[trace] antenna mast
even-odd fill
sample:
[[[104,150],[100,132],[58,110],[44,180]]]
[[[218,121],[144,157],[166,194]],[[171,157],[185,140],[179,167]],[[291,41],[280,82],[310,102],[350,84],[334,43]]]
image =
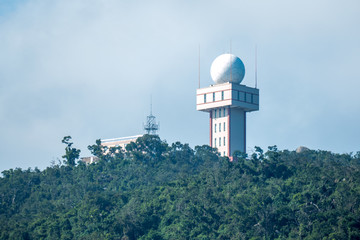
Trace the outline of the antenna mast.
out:
[[[255,88],[257,88],[257,45],[255,45]]]
[[[232,66],[231,62],[229,63],[231,64],[230,67],[230,82],[232,82]],[[230,39],[230,54],[233,54],[232,53],[232,42]],[[230,61],[231,61],[231,55],[230,56]]]
[[[199,54],[198,59],[198,88],[200,88],[200,45],[199,43],[198,52],[198,56]]]
[[[150,108],[150,115],[147,116],[147,119],[145,124],[142,124],[145,126],[143,126],[146,133],[146,134],[151,135],[157,135],[157,132],[159,129],[160,124],[156,122],[156,117],[152,115],[152,97],[151,95]]]
[[[150,97],[150,115],[152,115],[152,94]]]

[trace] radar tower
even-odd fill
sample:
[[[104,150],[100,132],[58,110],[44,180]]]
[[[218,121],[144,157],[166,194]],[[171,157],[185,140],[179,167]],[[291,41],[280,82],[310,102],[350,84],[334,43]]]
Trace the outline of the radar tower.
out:
[[[232,159],[234,151],[239,151],[246,153],[246,113],[259,110],[259,92],[256,81],[255,88],[240,84],[245,76],[245,67],[240,58],[232,54],[232,47],[230,41],[230,54],[223,54],[215,58],[210,69],[210,74],[215,84],[202,88],[197,89],[197,94],[196,98],[197,106],[197,110],[209,113],[210,123],[210,135],[209,140],[210,146],[217,149],[221,156],[226,156]]]

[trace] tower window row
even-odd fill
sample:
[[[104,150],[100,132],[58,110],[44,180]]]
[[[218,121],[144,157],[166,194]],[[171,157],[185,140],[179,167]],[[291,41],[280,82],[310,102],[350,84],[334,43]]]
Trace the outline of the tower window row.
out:
[[[218,145],[219,147],[224,146],[226,146],[226,137],[221,138],[221,137],[217,138],[214,138],[214,147],[217,147],[217,139],[218,141]],[[223,142],[223,146],[222,144]]]
[[[223,128],[224,133],[226,130],[226,123],[224,122],[223,124],[221,123],[218,124],[219,126],[218,131],[221,132]],[[216,123],[214,126],[214,133],[218,132],[217,131],[217,125]]]
[[[216,100],[216,94],[214,91],[212,94],[212,100],[214,103]],[[204,103],[207,103],[207,94],[202,95],[204,96]],[[221,100],[224,100],[224,91],[221,91]],[[211,94],[209,97],[210,98]],[[210,99],[209,100],[211,101]]]
[[[238,101],[250,103],[255,104],[259,104],[259,96],[256,94],[241,91],[233,90],[232,95],[232,99],[238,100]],[[216,99],[216,94],[214,91],[212,94],[212,99],[210,94],[208,97],[210,98],[208,100],[207,97],[208,93],[203,95],[204,99],[204,103],[211,102],[216,102],[214,101],[219,100],[221,99]],[[224,101],[224,91],[221,91],[220,96],[222,101],[223,99]]]
[[[226,116],[226,112],[225,108],[218,108],[220,109],[215,109],[214,112],[214,118],[223,117],[224,117]]]
[[[232,94],[233,99],[244,102],[256,104],[259,104],[259,96],[255,94],[250,93],[241,91],[233,91],[233,96]]]

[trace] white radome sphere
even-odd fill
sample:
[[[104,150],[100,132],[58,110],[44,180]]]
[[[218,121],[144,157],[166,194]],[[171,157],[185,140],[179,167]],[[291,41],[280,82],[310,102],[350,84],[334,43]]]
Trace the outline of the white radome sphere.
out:
[[[245,75],[245,68],[243,63],[240,58],[232,54],[223,54],[219,56],[212,62],[212,63],[210,71],[211,76],[214,82],[217,84],[229,82],[236,83],[240,84],[243,79]]]

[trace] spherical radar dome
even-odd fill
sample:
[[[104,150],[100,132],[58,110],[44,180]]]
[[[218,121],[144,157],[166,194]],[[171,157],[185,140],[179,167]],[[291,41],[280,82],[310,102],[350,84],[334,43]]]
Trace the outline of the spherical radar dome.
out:
[[[240,84],[244,77],[245,73],[245,68],[243,63],[240,58],[232,54],[223,54],[219,56],[213,61],[213,62],[211,66],[210,73],[213,80],[216,84],[229,82],[236,83]]]

